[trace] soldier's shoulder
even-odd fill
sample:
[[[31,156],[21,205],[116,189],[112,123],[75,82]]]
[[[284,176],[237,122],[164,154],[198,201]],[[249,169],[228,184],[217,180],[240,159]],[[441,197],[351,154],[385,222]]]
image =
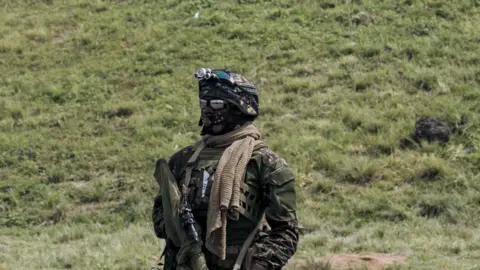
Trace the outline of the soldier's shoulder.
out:
[[[178,162],[186,158],[187,156],[188,158],[193,154],[194,150],[194,145],[190,145],[183,148],[176,152],[171,156],[169,160],[174,163]]]
[[[261,161],[261,165],[262,177],[266,183],[277,185],[277,186],[282,185],[290,181],[294,180],[294,176],[292,171],[284,157],[271,149],[267,147],[257,150],[256,153]]]
[[[174,175],[178,178],[181,173],[182,169],[183,169],[193,153],[194,149],[194,145],[189,145],[177,151],[167,159],[161,158],[156,161],[155,169],[156,171],[162,161],[166,161],[170,170],[171,170]]]
[[[275,168],[281,167],[285,167],[289,166],[285,158],[281,155],[271,149],[267,146],[257,149],[256,153],[260,158],[262,162],[262,165]]]

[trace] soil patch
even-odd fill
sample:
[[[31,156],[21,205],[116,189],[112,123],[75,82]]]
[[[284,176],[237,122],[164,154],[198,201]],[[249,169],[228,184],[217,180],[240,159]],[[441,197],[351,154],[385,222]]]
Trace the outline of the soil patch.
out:
[[[368,269],[379,270],[390,264],[402,264],[406,263],[406,257],[394,255],[378,253],[361,253],[359,254],[333,254],[315,259],[314,262],[309,262],[298,260],[293,260],[287,269],[296,269],[294,270],[309,269],[334,270],[343,270],[364,269],[365,265]]]

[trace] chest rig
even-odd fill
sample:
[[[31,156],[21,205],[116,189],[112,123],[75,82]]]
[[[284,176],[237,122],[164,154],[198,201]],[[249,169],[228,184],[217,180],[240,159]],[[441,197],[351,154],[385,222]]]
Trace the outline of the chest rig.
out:
[[[185,168],[185,174],[181,180],[180,184],[188,187],[188,200],[197,216],[205,216],[207,215],[210,192],[212,185],[215,180],[215,173],[219,161],[225,149],[226,148],[206,148],[202,140],[194,145],[194,152],[188,161]],[[255,224],[259,222],[262,217],[262,201],[263,197],[260,177],[260,173],[253,169],[248,165],[246,172],[240,187],[240,207],[237,209],[240,215],[241,215]],[[264,146],[259,146],[254,151],[259,149]],[[236,217],[230,216],[231,220]]]
[[[230,269],[240,269],[241,264],[245,255],[257,232],[264,224],[264,213],[263,196],[261,184],[260,173],[249,164],[240,187],[240,204],[237,215],[230,215],[227,230],[227,260],[230,262],[221,262],[227,264]],[[203,141],[199,141],[194,146],[194,152],[188,161],[185,168],[185,172],[180,182],[181,185],[188,187],[187,199],[198,222],[205,230],[211,186],[216,179],[214,175],[221,156],[226,148],[206,148]],[[232,252],[229,257],[228,240],[229,238]],[[255,151],[261,149],[265,145],[260,145],[253,150]]]

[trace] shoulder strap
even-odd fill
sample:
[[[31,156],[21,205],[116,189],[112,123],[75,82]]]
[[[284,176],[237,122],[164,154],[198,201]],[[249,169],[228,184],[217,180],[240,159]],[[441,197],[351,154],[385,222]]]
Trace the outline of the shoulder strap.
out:
[[[250,247],[257,232],[261,229],[263,224],[264,224],[265,220],[264,212],[263,212],[259,221],[254,229],[249,235],[242,246],[242,247],[236,260],[233,270],[240,270],[249,247]]]
[[[188,188],[188,187],[190,180],[192,171],[196,164],[197,159],[200,153],[205,147],[205,142],[202,140],[199,141],[194,144],[194,152],[188,161],[186,165],[185,174],[184,178],[180,181],[181,186],[184,186]]]

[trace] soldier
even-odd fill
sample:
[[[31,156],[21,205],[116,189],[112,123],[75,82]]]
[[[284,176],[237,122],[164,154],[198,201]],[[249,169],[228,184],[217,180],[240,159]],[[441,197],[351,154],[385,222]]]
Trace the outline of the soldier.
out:
[[[296,198],[293,173],[284,159],[275,154],[260,139],[260,133],[252,122],[258,117],[259,105],[256,87],[239,74],[202,68],[193,75],[198,80],[201,117],[199,123],[203,137],[198,142],[175,153],[168,161],[158,160],[154,174],[161,190],[155,199],[152,214],[154,230],[158,238],[166,239],[164,269],[256,269],[281,269],[295,253],[299,238],[296,211]]]

